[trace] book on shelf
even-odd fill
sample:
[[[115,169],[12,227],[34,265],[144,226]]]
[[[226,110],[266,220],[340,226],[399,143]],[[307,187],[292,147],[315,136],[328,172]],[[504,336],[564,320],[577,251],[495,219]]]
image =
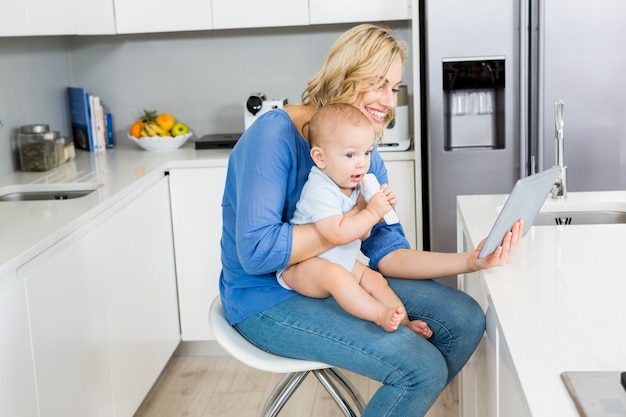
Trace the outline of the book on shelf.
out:
[[[112,116],[105,107],[99,97],[88,93],[83,87],[67,87],[73,139],[75,147],[93,152],[101,152],[114,147]]]

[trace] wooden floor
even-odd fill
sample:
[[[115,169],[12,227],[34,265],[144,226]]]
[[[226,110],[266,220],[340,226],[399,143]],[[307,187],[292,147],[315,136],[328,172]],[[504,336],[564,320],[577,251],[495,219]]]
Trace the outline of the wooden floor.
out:
[[[134,417],[256,417],[266,398],[281,375],[259,371],[242,364],[229,356],[213,355],[211,356],[174,356],[170,361],[138,410]],[[309,375],[280,413],[278,417],[306,417],[321,416],[328,417],[343,416],[333,401],[313,375]],[[456,379],[442,394],[426,417],[458,417],[458,385]],[[344,372],[366,401],[372,396],[379,384],[366,378],[348,372]]]

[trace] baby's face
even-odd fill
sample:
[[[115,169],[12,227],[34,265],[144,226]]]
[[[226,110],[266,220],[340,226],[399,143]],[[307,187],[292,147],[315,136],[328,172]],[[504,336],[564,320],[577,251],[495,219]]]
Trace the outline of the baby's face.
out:
[[[320,168],[327,175],[348,195],[350,194],[368,171],[370,166],[371,154],[373,150],[375,138],[371,125],[354,126],[352,123],[341,123],[332,132],[332,137],[325,141],[323,146],[324,160],[324,166]]]

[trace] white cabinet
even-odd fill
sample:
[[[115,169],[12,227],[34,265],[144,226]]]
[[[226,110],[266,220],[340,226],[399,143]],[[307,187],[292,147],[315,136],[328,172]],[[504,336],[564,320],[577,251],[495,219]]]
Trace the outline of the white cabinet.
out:
[[[0,36],[20,36],[28,34],[28,10],[26,1],[2,0],[1,4],[0,21]]]
[[[203,30],[212,29],[212,15],[211,2],[204,0],[178,0],[173,2],[168,0],[114,0],[117,30],[118,34],[133,33],[166,32]]]
[[[344,0],[340,1],[334,0],[309,0],[309,12],[310,24],[323,24],[334,23],[378,21],[393,20],[405,20],[410,19],[409,5],[410,1],[406,0]]]
[[[28,317],[25,288],[23,281],[16,281],[16,277],[13,273],[14,282],[0,290],[0,356],[2,360],[2,370],[0,374],[0,416],[38,417],[36,389]],[[9,278],[3,277],[0,281],[0,284]]]
[[[496,312],[493,307],[487,290],[481,272],[476,272],[459,276],[458,287],[473,297],[481,306],[486,315],[486,331],[478,347],[460,374],[460,417],[531,417],[530,413],[522,391],[505,341],[502,335]],[[467,250],[468,245],[464,244],[464,236],[458,236],[462,244],[458,246],[459,251]]]
[[[150,188],[120,203],[61,241],[19,269],[19,276],[26,284],[40,414],[47,417],[68,416],[131,416],[144,398],[178,344],[179,337],[174,260],[169,204],[168,180],[164,177]]]
[[[309,17],[308,0],[266,0],[262,1],[254,0],[212,0],[214,29],[220,29],[289,26],[300,26],[309,24]]]
[[[113,4],[112,0],[92,0],[88,1],[80,0],[24,0],[20,1],[10,0],[1,1],[0,24],[0,36],[32,36],[55,35],[90,34],[115,34],[115,27]]]
[[[75,17],[74,30],[71,31],[72,34],[83,35],[108,35],[116,33],[115,13],[113,0],[75,0]],[[38,0],[41,1],[51,1],[49,0]]]
[[[174,238],[182,341],[215,340],[209,325],[208,316],[210,303],[219,293],[219,275],[221,270],[220,245],[222,222],[221,202],[224,188],[227,167],[220,167],[189,169],[171,169],[170,174],[170,189]]]
[[[418,221],[416,213],[416,193],[414,165],[414,160],[387,160],[385,163],[388,173],[389,184],[395,192],[398,202],[395,208],[408,240],[412,248],[417,248],[417,223]]]
[[[28,0],[22,1],[2,0],[0,18],[0,36],[22,36],[151,33],[181,31],[314,25],[321,24],[410,19],[409,0],[346,0],[339,2],[332,0],[267,0],[263,1],[249,0],[179,0],[175,2],[164,0]]]
[[[180,342],[177,295],[168,180],[163,178],[99,227],[97,233],[97,246],[94,250],[99,253],[99,266],[104,292],[106,327],[113,396],[116,416],[132,416]]]
[[[55,247],[19,270],[21,278],[26,281],[40,412],[41,416],[82,416],[113,417],[111,383],[107,351],[105,310],[101,276],[99,272],[99,259],[103,257],[104,249],[99,247],[96,233],[92,230],[71,242],[61,242]]]

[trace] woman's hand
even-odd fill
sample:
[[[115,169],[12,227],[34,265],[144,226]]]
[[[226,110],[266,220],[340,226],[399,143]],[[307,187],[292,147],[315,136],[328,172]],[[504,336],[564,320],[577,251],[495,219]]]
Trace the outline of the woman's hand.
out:
[[[483,239],[475,250],[471,253],[469,261],[472,270],[477,270],[505,265],[513,262],[516,256],[518,245],[522,237],[523,227],[524,227],[522,218],[515,223],[513,225],[511,230],[505,234],[502,244],[491,254],[479,260],[478,255],[486,239]]]

